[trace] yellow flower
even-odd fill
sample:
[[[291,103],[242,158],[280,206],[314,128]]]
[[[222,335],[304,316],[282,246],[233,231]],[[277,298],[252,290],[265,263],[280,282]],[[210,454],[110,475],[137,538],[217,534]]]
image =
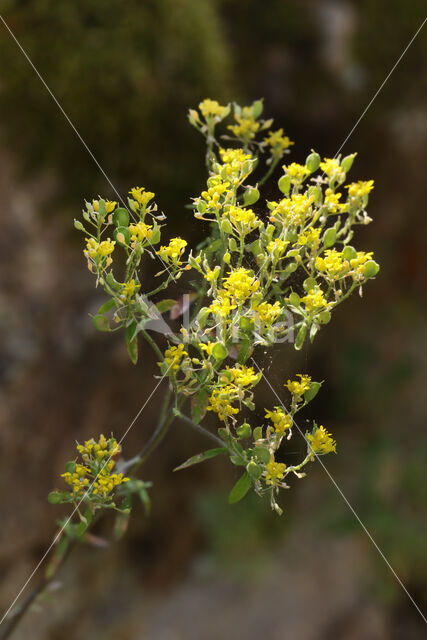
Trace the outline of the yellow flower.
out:
[[[237,186],[252,170],[252,163],[247,163],[254,158],[250,153],[246,153],[241,149],[221,149],[219,151],[221,158],[224,164],[219,167],[219,172],[223,178],[228,180]]]
[[[356,183],[352,183],[346,186],[348,190],[349,196],[354,197],[362,197],[370,193],[374,187],[374,183],[373,179],[368,181],[359,181]]]
[[[182,358],[188,355],[184,348],[184,344],[181,343],[177,346],[172,346],[168,348],[165,352],[165,361],[168,366],[168,370],[173,372],[177,371],[180,367]]]
[[[320,236],[321,228],[314,228],[312,227],[307,230],[300,234],[299,234],[297,242],[298,244],[312,248],[312,247],[317,248],[320,242]]]
[[[279,484],[283,477],[286,469],[286,464],[282,463],[276,463],[273,458],[271,461],[266,464],[266,475],[265,473],[266,484],[272,486]]]
[[[279,436],[283,436],[288,429],[292,428],[293,422],[291,415],[287,413],[283,408],[279,407],[274,407],[276,408],[272,411],[264,409],[266,412],[265,417],[273,423],[275,431]]]
[[[210,356],[211,358],[213,349],[216,343],[212,341],[212,342],[205,343],[201,342],[198,345],[200,349],[204,351],[207,355],[209,358]]]
[[[310,388],[311,378],[310,376],[301,374],[297,374],[301,381],[294,381],[288,380],[286,384],[284,385],[295,397],[299,398]]]
[[[206,203],[208,209],[214,209],[215,211],[219,210],[224,203],[228,199],[228,195],[232,193],[229,191],[230,183],[226,181],[224,183],[218,175],[210,180],[208,189],[202,192],[201,196]],[[202,217],[196,210],[195,217]]]
[[[133,199],[137,201],[140,205],[144,206],[147,205],[150,200],[154,198],[155,194],[153,192],[145,191],[145,187],[133,187],[129,192]]]
[[[228,366],[221,373],[219,380],[221,382],[228,381],[232,382],[239,387],[245,387],[252,386],[258,383],[261,377],[262,373],[255,373],[254,369],[245,365],[238,365],[232,368]]]
[[[202,114],[204,118],[217,117],[222,119],[228,115],[229,111],[229,106],[221,106],[216,100],[206,99],[199,104],[199,109]]]
[[[342,253],[334,249],[327,249],[323,258],[320,256],[316,257],[315,265],[317,270],[324,273],[331,278],[334,279],[349,271],[349,262],[343,259]]]
[[[212,270],[208,268],[206,273],[204,276],[207,281],[212,283],[216,281],[217,280],[220,273],[220,268],[218,265]]]
[[[283,168],[288,176],[290,176],[292,184],[296,184],[301,183],[310,172],[306,166],[296,163],[292,163],[288,166],[284,165]]]
[[[272,256],[273,260],[278,260],[284,253],[286,248],[289,243],[279,238],[274,240],[273,240],[268,243],[267,248],[268,253]]]
[[[324,161],[320,163],[320,168],[330,179],[335,178],[342,175],[342,170],[340,162],[334,158],[324,158]]]
[[[260,123],[256,121],[253,115],[253,111],[251,107],[244,107],[242,110],[242,115],[235,114],[235,119],[237,124],[233,125],[229,125],[228,128],[236,137],[239,137],[246,141],[246,142],[254,138],[256,133],[260,127]]]
[[[273,305],[265,301],[261,303],[254,309],[258,315],[261,322],[268,325],[272,324],[282,313],[282,309],[279,301],[276,301]]]
[[[114,250],[115,246],[115,241],[108,239],[99,243],[93,238],[86,238],[86,248],[83,253],[87,257],[89,270],[92,270],[91,263],[101,263],[108,267],[112,262],[110,255]]]
[[[111,473],[115,465],[114,457],[120,453],[121,449],[116,440],[112,437],[107,440],[102,433],[97,443],[94,439],[86,441],[84,445],[77,445],[77,451],[80,453],[85,464],[74,463],[74,469],[61,475],[70,486],[76,499],[85,495],[92,496],[98,496],[103,499],[108,498],[113,489],[123,483],[129,481],[129,478],[124,477],[122,473],[116,474]]]
[[[283,128],[281,128],[274,132],[270,131],[267,137],[264,138],[264,142],[270,146],[275,153],[281,153],[295,143],[290,140],[288,136],[283,135]]]
[[[363,277],[365,272],[365,268],[364,266],[367,261],[372,259],[373,255],[373,252],[368,252],[358,251],[356,257],[350,260],[350,264],[353,271],[352,275],[357,278]]]
[[[309,291],[307,295],[300,299],[305,304],[306,308],[309,313],[318,312],[323,309],[324,311],[329,306],[320,288],[314,288]]]
[[[232,418],[235,414],[239,413],[239,409],[232,406],[232,402],[233,402],[239,399],[239,390],[233,385],[227,385],[227,386],[214,389],[209,399],[210,404],[207,408],[208,411],[214,411],[218,416],[221,421],[227,421],[227,418]]]
[[[289,198],[284,198],[279,203],[275,202],[268,203],[272,211],[270,218],[271,222],[281,221],[286,225],[292,224],[297,225],[301,225],[304,221],[307,215],[311,212],[311,208],[314,198],[305,194],[294,194]]]
[[[180,259],[188,242],[179,237],[170,240],[169,245],[167,246],[161,246],[159,250],[156,253],[160,256],[162,260],[170,262],[177,266],[183,263],[180,260]]]
[[[230,315],[232,310],[236,309],[237,305],[232,303],[228,292],[223,289],[218,291],[217,298],[213,301],[209,307],[210,311],[214,314],[222,318],[226,318]]]
[[[340,193],[336,193],[331,189],[327,187],[325,194],[324,205],[328,207],[329,213],[342,213],[348,210],[348,203],[340,203],[339,201],[343,195]]]
[[[124,284],[121,291],[121,297],[127,300],[131,298],[132,298],[136,291],[140,288],[140,284],[137,284],[134,279],[131,279],[131,280],[125,283]]]
[[[141,242],[145,240],[149,241],[153,234],[153,229],[152,225],[148,225],[141,221],[135,224],[128,225],[129,231],[131,234],[131,241],[134,247],[137,242]]]
[[[105,210],[107,214],[111,213],[115,209],[117,205],[117,201],[113,201],[105,200]],[[99,212],[99,200],[93,200],[92,202],[92,206],[94,211]]]
[[[248,233],[259,226],[261,222],[254,213],[252,209],[246,209],[232,205],[226,210],[225,214],[236,229],[244,234]]]
[[[242,267],[230,273],[224,280],[224,287],[230,297],[236,300],[236,302],[241,303],[245,301],[249,297],[258,290],[260,283],[252,274],[252,272]]]
[[[320,454],[326,454],[332,452],[336,452],[336,443],[333,439],[331,435],[327,432],[323,426],[320,426],[315,428],[314,432],[311,434],[307,434],[307,440],[313,453]]]

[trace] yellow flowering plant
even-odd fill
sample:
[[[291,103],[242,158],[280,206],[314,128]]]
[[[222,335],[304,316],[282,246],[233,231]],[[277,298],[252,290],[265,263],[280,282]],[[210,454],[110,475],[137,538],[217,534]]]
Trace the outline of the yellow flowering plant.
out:
[[[263,103],[260,99],[248,106],[222,105],[208,98],[189,111],[189,121],[206,139],[207,184],[190,205],[194,218],[208,224],[209,234],[199,246],[189,250],[187,239],[177,237],[163,239],[166,216],[158,210],[154,193],[142,187],[131,188],[125,207],[101,198],[86,203],[82,220],[75,220],[75,227],[85,235],[84,255],[98,285],[104,289],[107,299],[92,319],[99,331],[124,330],[130,359],[136,364],[140,340],[146,341],[155,353],[161,375],[169,379],[169,387],[160,421],[147,448],[129,461],[118,460],[119,473],[112,473],[120,447],[112,437],[79,445],[82,462],[70,461],[63,478],[70,488],[68,492],[55,492],[52,501],[74,502],[83,495],[92,512],[104,507],[129,511],[130,495],[142,489],[134,474],[177,418],[214,440],[216,446],[187,460],[177,468],[182,469],[218,455],[227,455],[232,464],[242,468],[242,474],[230,493],[230,503],[239,501],[251,487],[258,495],[268,494],[272,508],[281,513],[276,497],[291,476],[304,477],[306,465],[317,456],[336,451],[336,442],[323,426],[315,425],[306,435],[307,454],[294,466],[280,461],[285,441],[291,438],[295,415],[313,399],[322,385],[303,373],[284,383],[290,401],[265,409],[263,424],[256,421],[256,388],[264,375],[254,359],[257,348],[287,342],[298,350],[330,321],[333,310],[379,272],[372,253],[358,250],[352,244],[355,227],[371,222],[366,210],[373,180],[345,184],[356,154],[323,159],[313,150],[302,164],[283,161],[294,144],[282,129],[274,130],[272,119],[263,120]],[[190,322],[183,322],[178,332],[167,329],[159,341],[150,335],[150,324],[168,311],[182,308],[182,299],[162,298],[164,290],[176,291],[176,282],[187,272],[194,291],[188,298]],[[156,287],[147,291],[141,266],[144,260],[160,262]],[[274,200],[262,200],[261,187],[283,163]]]

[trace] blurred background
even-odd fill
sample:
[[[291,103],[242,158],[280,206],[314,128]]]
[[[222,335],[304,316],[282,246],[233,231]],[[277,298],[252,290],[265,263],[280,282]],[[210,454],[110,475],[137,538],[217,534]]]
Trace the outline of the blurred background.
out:
[[[264,96],[266,117],[272,117],[296,143],[291,158],[302,162],[313,147],[322,155],[333,157],[425,17],[425,0],[352,0],[240,0],[76,0],[64,4],[48,0],[3,0],[1,14],[120,193],[140,184],[156,192],[159,205],[167,214],[171,231],[196,244],[205,231],[184,206],[204,186],[203,139],[187,124],[186,111],[206,97],[245,103]],[[151,516],[135,508],[127,537],[105,549],[81,547],[61,573],[56,589],[33,609],[13,637],[18,639],[192,640],[225,638],[314,640],[411,639],[425,638],[425,624],[322,468],[317,464],[280,499],[285,512],[281,519],[271,514],[268,504],[252,496],[230,508],[226,496],[239,471],[215,460],[174,475],[172,468],[204,447],[205,441],[178,423],[144,468],[144,479],[153,481]],[[120,437],[155,385],[156,364],[148,350],[135,368],[128,361],[122,335],[97,334],[88,316],[104,301],[86,267],[80,237],[72,227],[84,201],[100,194],[114,199],[114,193],[5,28],[0,23],[0,185],[1,189],[0,288],[0,450],[0,605],[4,612],[49,545],[57,519],[67,512],[47,504],[46,495],[55,486],[77,440],[112,431]],[[375,222],[360,231],[355,244],[361,250],[374,250],[382,268],[378,279],[339,309],[312,346],[297,354],[284,344],[264,366],[274,387],[301,370],[326,383],[299,423],[316,418],[336,436],[339,455],[325,459],[325,465],[421,608],[427,612],[427,470],[426,401],[427,360],[426,303],[427,31],[424,27],[342,151],[358,153],[350,178],[376,180],[368,211]],[[161,386],[124,442],[124,456],[131,457],[149,437],[165,390]],[[259,408],[275,404],[271,392],[265,387]],[[112,523],[107,516],[97,533],[109,538]]]

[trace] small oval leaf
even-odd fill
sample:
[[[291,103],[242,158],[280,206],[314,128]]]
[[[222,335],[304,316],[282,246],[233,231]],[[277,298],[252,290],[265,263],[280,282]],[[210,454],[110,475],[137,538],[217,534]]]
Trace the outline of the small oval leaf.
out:
[[[252,484],[251,478],[246,471],[239,479],[233,487],[230,492],[228,502],[229,500],[229,504],[234,504],[238,502],[244,498]]]

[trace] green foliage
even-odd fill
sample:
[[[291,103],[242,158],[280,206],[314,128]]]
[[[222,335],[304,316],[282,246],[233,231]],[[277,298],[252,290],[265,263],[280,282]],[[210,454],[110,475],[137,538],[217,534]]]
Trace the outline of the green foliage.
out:
[[[192,168],[181,164],[183,128],[180,124],[170,127],[171,113],[184,110],[203,94],[213,92],[218,94],[228,86],[228,56],[213,3],[196,0],[157,0],[153,2],[111,0],[107,3],[100,0],[76,0],[62,3],[51,0],[36,0],[32,3],[8,0],[2,11],[2,15],[95,156],[115,184],[126,178],[134,180],[141,174],[153,181],[167,181],[172,198],[181,193],[183,172],[197,170],[197,162]],[[2,85],[0,95],[0,116],[7,126],[2,132],[9,144],[31,168],[52,167],[63,177],[62,193],[88,192],[105,186],[105,179],[96,167],[24,57],[4,29],[0,44],[2,64]],[[164,162],[165,154],[169,159],[169,165]]]

